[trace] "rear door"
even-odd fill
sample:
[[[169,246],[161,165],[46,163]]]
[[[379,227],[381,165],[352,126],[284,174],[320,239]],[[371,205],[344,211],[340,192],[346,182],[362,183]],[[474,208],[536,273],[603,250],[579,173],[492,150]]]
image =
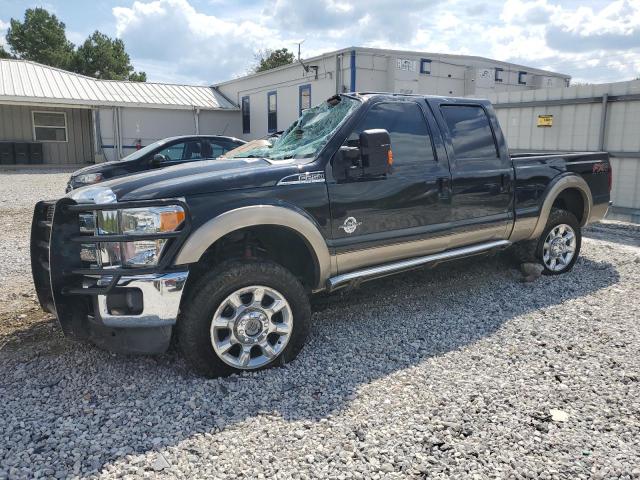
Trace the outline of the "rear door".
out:
[[[513,200],[512,189],[514,172],[507,151],[498,147],[503,141],[498,125],[492,121],[486,106],[481,103],[461,103],[455,100],[437,99],[430,99],[429,103],[441,126],[449,158],[452,181],[451,218],[451,233],[460,235],[460,244],[468,244],[491,240],[507,238],[507,228],[512,218]]]
[[[332,217],[333,245],[337,254],[338,269],[342,272],[370,264],[376,264],[417,255],[425,251],[428,247],[420,241],[437,235],[437,231],[445,229],[449,218],[449,195],[448,188],[450,176],[444,147],[434,121],[423,103],[413,101],[381,101],[370,106],[342,145],[353,147],[358,147],[360,133],[365,130],[384,129],[389,132],[393,157],[393,165],[390,173],[385,176],[348,179],[339,183],[329,181],[328,186]]]

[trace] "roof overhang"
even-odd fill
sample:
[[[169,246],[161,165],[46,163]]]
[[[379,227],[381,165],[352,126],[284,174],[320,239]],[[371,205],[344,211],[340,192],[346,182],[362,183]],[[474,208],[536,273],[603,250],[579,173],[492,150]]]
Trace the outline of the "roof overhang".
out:
[[[31,97],[13,96],[0,96],[0,104],[4,104],[30,106],[84,109],[120,107],[129,108],[139,108],[169,110],[186,110],[191,111],[195,110],[206,111],[239,111],[239,107],[233,108],[217,108],[189,105],[163,104],[138,103],[134,102],[87,102],[83,100],[59,99]]]

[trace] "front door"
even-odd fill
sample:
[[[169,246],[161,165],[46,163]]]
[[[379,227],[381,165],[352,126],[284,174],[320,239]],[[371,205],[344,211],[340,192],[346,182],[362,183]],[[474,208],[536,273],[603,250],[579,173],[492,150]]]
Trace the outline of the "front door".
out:
[[[449,190],[450,174],[442,140],[437,132],[434,121],[425,105],[413,100],[405,101],[381,102],[371,105],[343,144],[357,148],[359,135],[363,130],[384,129],[389,131],[393,161],[390,173],[383,176],[368,178],[351,178],[339,182],[328,180],[328,187],[332,218],[332,237],[331,246],[336,250],[338,271],[342,273],[371,264],[377,264],[418,255],[430,251],[424,240],[437,235],[437,231],[445,229],[449,218]]]

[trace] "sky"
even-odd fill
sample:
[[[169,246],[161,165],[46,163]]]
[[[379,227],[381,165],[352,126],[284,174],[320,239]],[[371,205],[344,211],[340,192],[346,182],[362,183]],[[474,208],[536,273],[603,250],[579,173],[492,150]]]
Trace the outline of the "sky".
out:
[[[282,48],[297,51],[296,43],[302,41],[302,56],[307,58],[321,53],[351,46],[375,47],[482,56],[572,75],[574,83],[596,83],[629,80],[640,76],[640,0],[595,1],[517,0],[496,1],[460,0],[124,0],[51,0],[44,2],[0,0],[0,44],[4,43],[4,37],[10,18],[23,18],[25,8],[40,6],[57,15],[66,25],[68,38],[77,45],[95,30],[122,38],[136,70],[146,71],[149,81],[195,84],[212,84],[245,74],[255,62],[255,53],[260,50]]]

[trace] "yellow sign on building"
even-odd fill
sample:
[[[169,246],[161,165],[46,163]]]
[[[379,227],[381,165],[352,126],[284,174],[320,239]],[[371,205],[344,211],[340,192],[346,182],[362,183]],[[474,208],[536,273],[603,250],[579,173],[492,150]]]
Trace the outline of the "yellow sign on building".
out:
[[[538,115],[537,126],[540,127],[552,127],[553,123],[553,115]]]

